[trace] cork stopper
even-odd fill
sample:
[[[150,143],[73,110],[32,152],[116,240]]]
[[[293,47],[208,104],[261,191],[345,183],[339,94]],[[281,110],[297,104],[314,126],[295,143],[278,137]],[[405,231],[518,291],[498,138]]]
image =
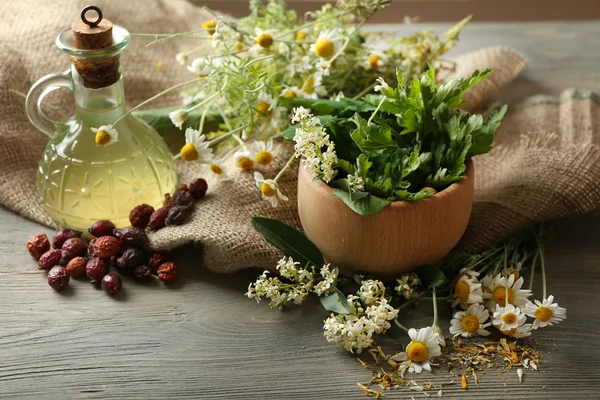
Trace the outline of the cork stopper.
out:
[[[112,22],[103,18],[101,10],[95,6],[86,6],[81,13],[81,19],[74,22],[71,27],[74,37],[75,47],[85,50],[99,50],[113,46],[112,31]],[[75,67],[83,79],[84,87],[96,89],[109,86],[118,81],[120,76],[119,71],[118,56],[113,56],[109,57],[83,58],[71,57]],[[87,15],[90,11],[94,11],[98,14],[95,19],[88,19]]]

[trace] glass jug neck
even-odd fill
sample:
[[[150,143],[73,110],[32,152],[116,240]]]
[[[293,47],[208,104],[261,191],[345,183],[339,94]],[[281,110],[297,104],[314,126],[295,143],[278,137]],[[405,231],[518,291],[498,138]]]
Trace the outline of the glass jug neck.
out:
[[[110,124],[125,113],[124,89],[122,76],[112,85],[96,89],[92,89],[85,87],[83,79],[74,66],[72,66],[71,71],[73,82],[73,89],[78,119],[87,117],[90,113],[94,115],[98,125]]]

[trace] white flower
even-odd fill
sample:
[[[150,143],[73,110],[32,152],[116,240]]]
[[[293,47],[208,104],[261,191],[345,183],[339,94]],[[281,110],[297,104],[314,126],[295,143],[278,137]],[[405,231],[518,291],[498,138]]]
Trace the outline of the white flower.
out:
[[[337,314],[333,314],[325,321],[324,328],[324,335],[328,341],[336,343],[343,347],[350,352],[361,353],[362,349],[370,347],[373,343],[372,336],[374,332],[373,324],[371,320],[363,316],[359,317],[355,315]]]
[[[260,49],[266,49],[271,47],[274,43],[274,39],[272,35],[277,30],[263,30],[257,27],[255,29],[255,36],[251,37],[256,41],[256,47]]]
[[[204,164],[210,164],[212,159],[212,148],[209,147],[210,143],[205,141],[205,135],[201,135],[199,131],[191,128],[187,128],[185,134],[186,143],[180,151],[181,158],[185,161],[190,162],[198,162]]]
[[[373,89],[377,92],[382,92],[382,94],[385,94],[385,90],[390,88],[389,87],[389,86],[382,77],[378,77],[380,78],[377,78],[377,82],[379,82],[379,85],[375,85]]]
[[[531,336],[532,332],[532,324],[524,324],[514,328],[513,328],[509,330],[501,330],[502,334],[512,337],[517,338],[521,338]]]
[[[321,31],[315,43],[311,45],[309,50],[315,53],[318,57],[326,59],[330,58],[339,51],[342,43],[344,39],[340,35],[338,30],[330,30],[326,31]]]
[[[433,332],[432,326],[417,330],[413,328],[409,329],[408,334],[411,340],[406,349],[406,356],[409,361],[409,372],[413,372],[420,373],[424,370],[431,371],[431,367],[430,362],[433,358],[441,355],[441,348]]]
[[[304,107],[300,106],[293,109],[293,113],[292,120],[291,118],[292,123],[297,123],[303,120],[305,120],[311,117],[310,110],[309,110]]]
[[[432,327],[433,334],[436,339],[441,347],[445,347],[447,345],[446,344],[442,329],[438,326],[436,325]]]
[[[205,77],[209,75],[212,70],[212,67],[209,62],[206,58],[196,58],[192,63],[192,65],[187,67],[189,71],[201,77]]]
[[[517,262],[516,265],[510,268],[508,268],[507,272],[515,276],[515,279],[518,279],[520,276],[520,272],[522,268],[522,266],[521,262]]]
[[[460,311],[455,313],[453,319],[451,320],[450,333],[455,337],[460,335],[464,337],[471,337],[476,335],[483,336],[487,336],[491,333],[485,329],[492,324],[488,322],[489,318],[489,311],[481,304],[473,304],[468,307],[466,311]]]
[[[317,72],[316,73],[320,76],[328,76],[330,75],[330,71],[332,64],[332,62],[326,59],[319,59],[319,60],[316,65]]]
[[[107,125],[104,125],[97,128],[91,128],[91,131],[95,133],[95,143],[100,146],[111,145],[119,141],[118,134],[117,130],[113,128],[111,124]]]
[[[382,51],[372,50],[368,58],[366,59],[364,64],[365,68],[377,70],[385,64],[387,60],[387,57]]]
[[[300,88],[296,86],[285,86],[281,93],[281,96],[285,98],[291,99],[296,98],[300,98],[304,97],[304,94]]]
[[[185,121],[187,120],[188,116],[188,112],[184,109],[179,109],[169,113],[169,117],[172,122],[177,128],[181,129]]]
[[[367,316],[372,322],[374,326],[374,332],[378,334],[382,334],[392,327],[389,321],[394,320],[398,314],[398,310],[394,309],[387,301],[384,297],[380,299],[368,307],[365,311]]]
[[[176,57],[176,61],[181,65],[185,65],[186,61],[187,63],[188,55],[185,53],[177,53],[175,59]]]
[[[255,155],[255,159],[258,164],[265,166],[270,165],[273,160],[279,151],[279,146],[274,146],[273,141],[269,140],[268,142],[262,141],[257,141],[253,143],[253,152]]]
[[[414,291],[414,287],[418,286],[420,284],[420,280],[418,276],[414,273],[403,274],[400,278],[397,278],[396,280],[398,284],[395,288],[396,292],[408,300],[412,297]]]
[[[452,305],[454,307],[460,304],[463,309],[466,309],[472,304],[482,303],[482,294],[481,285],[475,280],[463,274],[456,283],[454,289],[454,293],[455,299]]]
[[[479,272],[473,270],[468,268],[461,268],[458,275],[459,276],[465,275],[470,278],[477,279],[478,279],[479,275],[480,275]]]
[[[230,179],[229,172],[227,167],[219,163],[214,162],[209,165],[209,167],[210,171],[217,176],[218,179],[221,180],[225,181]]]
[[[362,178],[356,174],[354,175],[350,174],[347,176],[348,182],[348,184],[351,190],[354,192],[364,191],[364,182]]]
[[[509,304],[505,307],[501,307],[496,303],[496,308],[493,314],[493,319],[492,323],[502,331],[509,331],[518,327],[524,324],[526,320],[526,316],[521,312],[520,308],[513,306],[515,305]]]
[[[336,96],[332,97],[333,100],[338,101],[342,100],[342,99],[346,98],[346,97],[343,92],[344,91],[340,91]]]
[[[541,302],[538,300],[534,300],[535,304],[530,301],[525,304],[524,313],[534,319],[532,326],[533,330],[557,323],[562,322],[566,317],[566,309],[553,302],[555,297],[551,295],[546,299]]]
[[[489,292],[487,291],[483,293],[483,299],[486,300],[486,306],[491,311],[495,310],[496,305],[504,306],[506,303],[506,295],[508,292],[508,303],[520,307],[524,307],[528,297],[532,295],[531,291],[522,289],[524,282],[523,276],[515,280],[515,276],[511,274],[507,279],[499,273],[493,280],[489,288]],[[508,291],[505,289],[508,285]]]
[[[299,262],[295,262],[291,256],[286,259],[286,256],[278,261],[276,268],[279,271],[280,275],[293,281],[295,281],[298,275],[298,270],[296,266],[300,264]]]
[[[323,86],[322,81],[322,74],[313,74],[305,79],[301,87],[305,98],[312,98],[314,99],[325,96],[327,93],[327,89]]]
[[[256,113],[259,118],[269,118],[272,116],[274,107],[275,107],[275,102],[272,96],[262,91],[257,98]]]
[[[382,281],[368,279],[363,281],[357,293],[363,303],[368,306],[371,305],[380,300],[385,296],[385,286]]]
[[[241,149],[234,153],[233,158],[234,158],[234,162],[236,166],[243,170],[249,170],[254,168],[254,157],[249,150]]]
[[[314,288],[314,292],[319,296],[325,295],[330,293],[333,289],[333,284],[337,276],[337,272],[331,269],[329,264],[323,266],[320,272],[321,276],[322,276],[323,280],[316,284]]]
[[[290,60],[286,68],[289,73],[290,77],[294,77],[297,74],[301,74],[306,71],[310,70],[312,67],[309,56],[301,56],[297,55]]]
[[[265,180],[263,176],[260,172],[255,171],[254,176],[257,187],[259,188],[262,194],[262,199],[269,201],[272,207],[277,207],[280,201],[288,201],[288,198],[281,193],[277,182],[271,179]]]

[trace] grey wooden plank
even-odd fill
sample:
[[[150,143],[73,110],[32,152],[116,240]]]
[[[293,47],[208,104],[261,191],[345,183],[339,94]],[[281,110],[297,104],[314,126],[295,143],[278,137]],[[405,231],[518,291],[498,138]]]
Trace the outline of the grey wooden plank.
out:
[[[0,398],[224,398],[365,398],[356,381],[369,381],[371,372],[362,368],[353,356],[326,342],[322,336],[322,321],[327,315],[315,301],[282,312],[271,310],[264,304],[258,305],[242,296],[252,275],[246,272],[233,276],[217,276],[201,270],[199,250],[189,247],[177,251],[177,260],[182,268],[182,280],[170,289],[159,284],[139,285],[125,280],[125,290],[113,299],[83,280],[74,281],[66,294],[55,293],[47,285],[44,273],[38,272],[24,247],[30,234],[50,231],[0,208]],[[519,384],[515,373],[488,373],[481,377],[480,388],[464,390],[456,385],[444,389],[444,398],[496,399],[501,397],[550,399],[597,398],[600,382],[597,370],[600,354],[596,344],[600,338],[600,311],[594,305],[600,303],[600,294],[596,289],[600,281],[600,221],[598,217],[580,217],[558,223],[557,238],[548,255],[550,291],[568,311],[566,323],[536,335],[547,352],[538,374],[526,372],[524,382]],[[488,45],[501,44],[517,48],[530,58],[530,71],[502,94],[504,99],[514,102],[534,92],[556,93],[573,84],[598,90],[600,83],[596,66],[598,54],[588,50],[600,31],[597,23],[475,24],[467,28],[456,54]],[[428,324],[431,308],[425,304],[412,314],[412,325]],[[418,377],[419,381],[444,382],[448,373],[439,369],[435,374]],[[387,398],[421,398],[423,394],[402,392],[386,393]],[[393,341],[385,340],[386,348],[392,349]]]

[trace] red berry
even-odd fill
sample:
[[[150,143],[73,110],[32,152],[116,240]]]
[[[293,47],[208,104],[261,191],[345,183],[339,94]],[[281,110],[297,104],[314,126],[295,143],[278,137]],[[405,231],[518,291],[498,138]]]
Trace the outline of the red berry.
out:
[[[88,245],[87,256],[90,258],[95,257],[95,245],[97,238],[95,238],[91,240]]]
[[[170,284],[177,278],[178,274],[178,270],[176,266],[173,262],[168,262],[161,265],[158,270],[158,278],[166,284]]]
[[[50,269],[48,276],[48,283],[55,291],[60,291],[66,288],[69,284],[70,276],[66,268],[61,266],[55,266]]]
[[[87,250],[88,244],[82,239],[78,237],[72,238],[66,240],[63,245],[62,248],[63,257],[67,262],[76,257],[85,255]]]
[[[144,265],[140,265],[135,268],[133,275],[134,279],[138,280],[139,281],[145,281],[151,278],[152,276],[152,269],[149,267]]]
[[[113,236],[103,236],[96,239],[94,246],[95,254],[96,257],[105,258],[109,258],[118,254],[121,253],[123,246],[121,240]]]
[[[81,257],[76,257],[69,261],[69,262],[66,267],[67,272],[73,277],[77,277],[85,273],[86,269],[86,262],[85,258]]]
[[[117,274],[109,273],[102,278],[101,283],[102,288],[109,294],[114,294],[120,291],[122,284],[121,278]]]
[[[136,248],[127,248],[123,253],[116,261],[116,266],[121,269],[125,270],[131,268],[133,268],[144,263],[144,254],[140,249]]]
[[[86,274],[91,283],[95,283],[99,282],[102,278],[110,272],[110,267],[109,263],[105,260],[100,258],[95,257],[88,260],[86,267]]]
[[[44,234],[39,234],[30,237],[27,243],[27,249],[30,254],[34,259],[39,260],[42,255],[50,249],[50,243],[48,237]]]
[[[192,209],[187,207],[179,206],[173,206],[169,211],[167,215],[166,221],[166,225],[180,225],[186,222],[189,217],[190,217],[192,213]]]
[[[150,218],[154,211],[153,207],[147,204],[141,204],[132,209],[129,215],[129,219],[132,225],[133,226],[141,229],[145,229],[148,225]]]
[[[208,187],[206,180],[202,178],[199,178],[190,183],[189,187],[189,191],[192,196],[197,200],[198,200],[202,199],[205,195],[207,191]]]
[[[149,228],[156,231],[163,228],[166,224],[166,219],[169,209],[164,207],[158,209],[153,212],[150,218],[148,225]]]
[[[52,249],[43,254],[40,258],[38,264],[38,270],[49,270],[60,263],[62,256],[61,250],[57,249]]]
[[[107,220],[101,220],[94,223],[88,230],[90,234],[96,237],[109,236],[113,236],[113,233],[116,227],[111,221]]]
[[[134,227],[132,228],[124,228],[115,230],[115,235],[120,239],[124,246],[144,248],[148,247],[149,243],[148,238],[144,230],[139,228]]]
[[[153,253],[148,263],[148,265],[153,271],[157,271],[159,267],[163,264],[172,260],[172,257],[170,252],[166,251],[159,251],[161,252],[157,252]]]
[[[55,235],[52,242],[52,247],[56,249],[61,249],[65,241],[71,238],[78,237],[80,236],[80,233],[73,230],[67,229],[63,229],[59,231],[55,234]]]
[[[175,192],[172,198],[172,204],[174,208],[176,206],[189,207],[193,205],[195,201],[189,191],[185,190],[181,190]]]

